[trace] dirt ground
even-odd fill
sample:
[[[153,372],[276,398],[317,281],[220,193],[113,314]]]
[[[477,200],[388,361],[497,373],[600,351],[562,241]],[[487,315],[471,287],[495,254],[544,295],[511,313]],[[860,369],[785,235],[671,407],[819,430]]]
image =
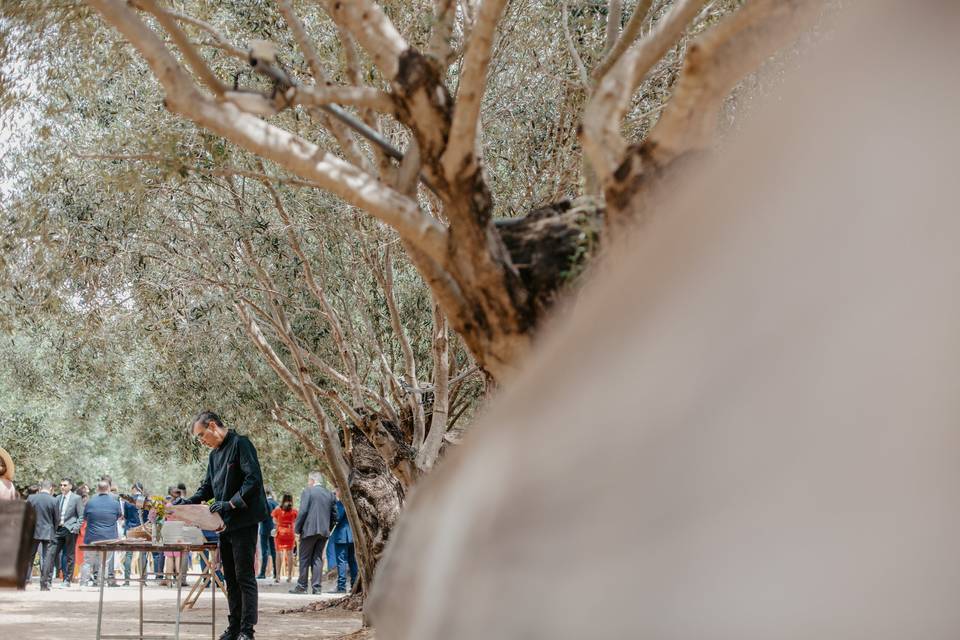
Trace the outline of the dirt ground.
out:
[[[24,591],[4,591],[0,597],[0,637],[4,640],[86,640],[96,638],[98,589],[91,587],[54,588],[42,593],[36,581]],[[335,638],[356,632],[362,627],[360,613],[334,609],[317,612],[279,614],[280,610],[297,608],[315,601],[339,597],[333,594],[314,596],[288,594],[289,585],[285,582],[278,585],[260,580],[259,619],[255,634],[258,640],[290,640]],[[104,600],[103,634],[136,634],[138,630],[138,587],[106,588]],[[176,589],[150,585],[144,590],[144,619],[174,619],[176,608]],[[212,636],[210,626],[182,625],[180,637],[185,639],[217,638],[226,626],[226,598],[218,592],[216,604],[217,630]],[[185,611],[181,620],[189,622],[206,622],[210,620],[211,600],[207,590],[194,609]],[[173,624],[145,625],[144,634],[173,634]]]

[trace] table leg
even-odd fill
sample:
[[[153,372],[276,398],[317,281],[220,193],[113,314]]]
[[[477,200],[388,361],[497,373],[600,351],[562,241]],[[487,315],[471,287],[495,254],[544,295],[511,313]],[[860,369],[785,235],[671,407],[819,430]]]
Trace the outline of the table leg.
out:
[[[177,560],[177,570],[175,576],[177,583],[176,622],[175,623],[175,639],[179,640],[179,632],[182,612],[180,607],[181,603],[182,581],[183,575],[185,571],[186,561],[186,554],[182,552]]]
[[[208,558],[214,557],[212,552],[208,557],[207,568],[210,578],[209,584],[211,593],[211,639],[214,640],[216,635],[216,593],[217,589],[216,578],[216,573]]]
[[[101,640],[102,621],[102,617],[104,594],[106,566],[106,553],[101,551],[100,554],[100,567],[99,576],[100,580],[99,599],[98,611],[97,630],[96,640]]]
[[[143,626],[144,622],[143,607],[144,603],[143,596],[144,588],[147,574],[146,561],[141,565],[142,567],[139,578],[139,636],[140,640],[143,640]]]

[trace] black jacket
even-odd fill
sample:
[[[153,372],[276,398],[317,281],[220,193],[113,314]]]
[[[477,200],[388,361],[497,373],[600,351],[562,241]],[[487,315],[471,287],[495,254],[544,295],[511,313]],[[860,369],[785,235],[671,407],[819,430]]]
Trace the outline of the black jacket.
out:
[[[55,539],[55,534],[59,518],[59,513],[57,509],[57,500],[51,495],[47,493],[39,492],[28,497],[27,502],[33,507],[36,514],[36,522],[33,537],[34,540],[51,540]]]
[[[268,513],[268,509],[261,470],[255,448],[248,438],[229,429],[226,437],[219,447],[210,452],[206,476],[198,490],[188,501],[194,505],[212,499],[219,501],[229,501],[234,508],[222,513],[225,525],[225,532],[249,526],[257,525]]]

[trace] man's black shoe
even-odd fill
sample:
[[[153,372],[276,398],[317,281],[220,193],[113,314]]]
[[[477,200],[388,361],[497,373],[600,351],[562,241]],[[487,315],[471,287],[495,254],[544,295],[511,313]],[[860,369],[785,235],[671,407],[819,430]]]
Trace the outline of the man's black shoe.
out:
[[[320,594],[322,593],[322,589],[319,587],[314,587],[313,589],[312,587],[311,593],[314,595]]]
[[[224,631],[218,639],[219,640],[237,640],[239,634],[235,631],[228,628],[228,629]]]
[[[294,594],[303,594],[307,593],[306,590],[298,586],[293,588],[289,590],[289,593]]]

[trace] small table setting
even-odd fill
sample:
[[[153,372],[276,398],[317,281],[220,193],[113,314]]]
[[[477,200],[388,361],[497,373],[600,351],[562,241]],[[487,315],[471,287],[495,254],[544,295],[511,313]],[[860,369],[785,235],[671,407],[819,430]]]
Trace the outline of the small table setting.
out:
[[[165,505],[163,521],[152,521],[138,527],[131,538],[95,542],[78,546],[85,552],[99,552],[99,596],[96,639],[100,640],[180,638],[181,625],[209,625],[212,639],[216,637],[216,590],[224,587],[216,575],[219,558],[208,560],[202,572],[187,573],[187,554],[194,552],[218,552],[219,543],[207,541],[200,529],[215,531],[223,528],[223,522],[218,514],[211,514],[205,505]],[[176,560],[176,584],[177,592],[175,613],[172,619],[144,619],[144,587],[149,575],[158,573],[144,570],[137,580],[139,584],[138,634],[103,634],[104,597],[108,554],[115,552],[168,553],[178,554],[170,560]],[[184,609],[193,607],[207,584],[211,586],[210,621],[183,621],[182,614]],[[144,633],[144,625],[163,625],[174,624],[174,634]],[[182,597],[183,581],[188,576],[198,577],[185,602]]]

